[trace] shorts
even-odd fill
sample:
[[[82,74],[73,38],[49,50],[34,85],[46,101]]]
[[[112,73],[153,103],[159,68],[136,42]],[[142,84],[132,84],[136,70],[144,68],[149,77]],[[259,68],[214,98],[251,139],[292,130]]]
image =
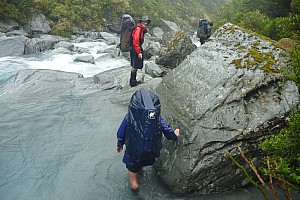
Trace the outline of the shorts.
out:
[[[140,58],[139,60],[138,55],[136,52],[134,48],[130,51],[131,65],[132,67],[136,69],[142,69],[143,67],[143,61],[144,57],[143,56],[141,60]]]
[[[133,173],[137,173],[143,168],[140,166],[130,165],[126,164],[126,168],[131,172]]]

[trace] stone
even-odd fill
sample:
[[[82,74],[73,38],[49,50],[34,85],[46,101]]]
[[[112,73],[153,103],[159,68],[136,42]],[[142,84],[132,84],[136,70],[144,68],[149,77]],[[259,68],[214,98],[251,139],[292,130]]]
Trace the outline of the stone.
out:
[[[191,193],[211,194],[239,190],[246,184],[243,172],[237,168],[225,154],[226,150],[247,169],[247,165],[239,155],[237,149],[238,145],[257,167],[261,166],[262,155],[258,145],[263,138],[279,132],[285,124],[285,120],[293,104],[299,102],[299,93],[295,84],[286,80],[280,70],[289,64],[288,58],[282,49],[275,48],[273,41],[262,39],[259,35],[255,35],[230,24],[225,24],[214,33],[209,41],[190,54],[181,64],[167,74],[156,89],[163,106],[162,115],[172,126],[181,129],[181,135],[177,143],[164,140],[163,148],[155,167],[159,175],[169,188],[178,194]]]
[[[146,62],[145,65],[145,73],[155,78],[156,77],[161,77],[163,74],[163,72],[158,65],[153,62]]]
[[[155,60],[156,64],[161,65],[168,68],[174,68],[178,66],[186,57],[194,51],[197,47],[192,41],[189,35],[182,30],[178,31],[178,33],[177,31],[171,41],[168,42],[161,50],[158,56]]]
[[[40,13],[36,13],[33,17],[31,23],[31,30],[33,34],[37,34],[44,33],[42,34],[50,33],[51,31],[50,25],[49,24],[44,15]]]
[[[95,64],[95,61],[93,56],[91,55],[86,55],[84,56],[79,56],[75,58],[74,62],[82,62]]]
[[[60,41],[60,37],[49,35],[41,35],[40,37],[36,38],[29,39],[26,41],[24,53],[27,54],[33,54],[41,52],[54,48],[55,44],[59,42]]]
[[[0,57],[9,56],[16,56],[23,55],[24,53],[25,46],[27,39],[25,36],[16,36],[12,37],[0,37]]]

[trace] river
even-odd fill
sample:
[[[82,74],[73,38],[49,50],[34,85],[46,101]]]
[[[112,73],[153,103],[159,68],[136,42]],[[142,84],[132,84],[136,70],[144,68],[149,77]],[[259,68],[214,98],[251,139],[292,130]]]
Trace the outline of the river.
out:
[[[7,200],[118,200],[122,199],[169,200],[221,200],[234,200],[263,199],[262,195],[254,188],[250,186],[242,190],[226,194],[204,195],[187,195],[179,196],[172,193],[163,183],[152,167],[146,167],[140,177],[141,187],[139,194],[135,196],[129,189],[129,183],[125,166],[122,162],[122,153],[118,154],[116,150],[116,131],[127,110],[126,106],[109,104],[104,93],[99,92],[86,95],[76,94],[71,95],[58,85],[52,84],[39,89],[38,84],[32,84],[31,88],[24,91],[9,90],[1,93],[0,98],[1,107],[0,112],[0,200]],[[99,60],[94,64],[72,62],[79,55],[57,54],[51,51],[40,54],[15,57],[0,57],[0,89],[9,76],[22,69],[47,69],[80,73],[85,77],[90,77],[101,72],[120,67],[129,66],[129,61],[123,58],[107,58]],[[102,55],[96,52],[112,47],[102,42],[84,42],[76,45],[90,49],[91,54],[96,58]],[[33,89],[30,94],[26,91]],[[51,92],[55,88],[55,93]]]

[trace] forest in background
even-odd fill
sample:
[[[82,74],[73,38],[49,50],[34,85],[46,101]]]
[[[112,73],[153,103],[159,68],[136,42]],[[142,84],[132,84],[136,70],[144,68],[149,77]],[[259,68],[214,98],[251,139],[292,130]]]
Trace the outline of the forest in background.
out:
[[[146,14],[152,21],[152,26],[160,26],[160,18],[175,22],[184,30],[196,30],[199,19],[204,18],[214,22],[213,31],[224,24],[229,22],[253,31],[274,40],[279,40],[282,38],[292,38],[299,41],[300,29],[300,0],[212,0],[208,1],[204,0],[0,0],[0,20],[14,20],[23,25],[28,24],[34,13],[39,12],[45,15],[50,22],[52,33],[57,35],[70,36],[74,30],[99,30],[106,25],[104,18],[110,23],[118,21],[121,14],[127,13],[132,15],[136,20]]]
[[[246,28],[262,35],[278,41],[282,38],[292,38],[299,41],[300,33],[300,0],[232,0],[232,1],[216,11],[213,16],[216,22],[216,26],[220,26],[227,22]]]
[[[136,20],[146,14],[152,21],[152,26],[160,26],[160,18],[178,23],[182,27],[186,27],[186,29],[196,28],[199,18],[211,18],[210,14],[230,0],[213,0],[209,1],[203,0],[0,0],[0,19],[5,20],[13,19],[22,24],[27,24],[31,19],[33,14],[37,12],[44,14],[49,21],[52,29],[52,34],[62,35],[67,36],[71,35],[74,30],[100,30],[105,24],[104,18],[110,22],[117,21],[122,14],[127,13],[133,16]]]

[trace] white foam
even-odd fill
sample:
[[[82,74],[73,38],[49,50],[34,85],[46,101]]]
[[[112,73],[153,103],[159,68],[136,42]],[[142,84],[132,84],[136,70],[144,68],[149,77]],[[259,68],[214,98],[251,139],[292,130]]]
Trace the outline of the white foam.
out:
[[[48,51],[42,54],[37,54],[29,55],[18,57],[4,57],[0,58],[0,75],[13,71],[23,69],[46,69],[63,71],[80,73],[85,77],[89,77],[102,72],[108,70],[130,65],[126,59],[122,58],[105,58],[97,60],[94,64],[90,63],[78,62],[74,62],[75,58],[79,56],[88,55],[92,55],[96,59],[103,54],[96,53],[103,51],[114,46],[110,46],[103,42],[85,42],[73,44],[76,46],[89,49],[89,53],[75,54],[56,54],[52,51]]]

